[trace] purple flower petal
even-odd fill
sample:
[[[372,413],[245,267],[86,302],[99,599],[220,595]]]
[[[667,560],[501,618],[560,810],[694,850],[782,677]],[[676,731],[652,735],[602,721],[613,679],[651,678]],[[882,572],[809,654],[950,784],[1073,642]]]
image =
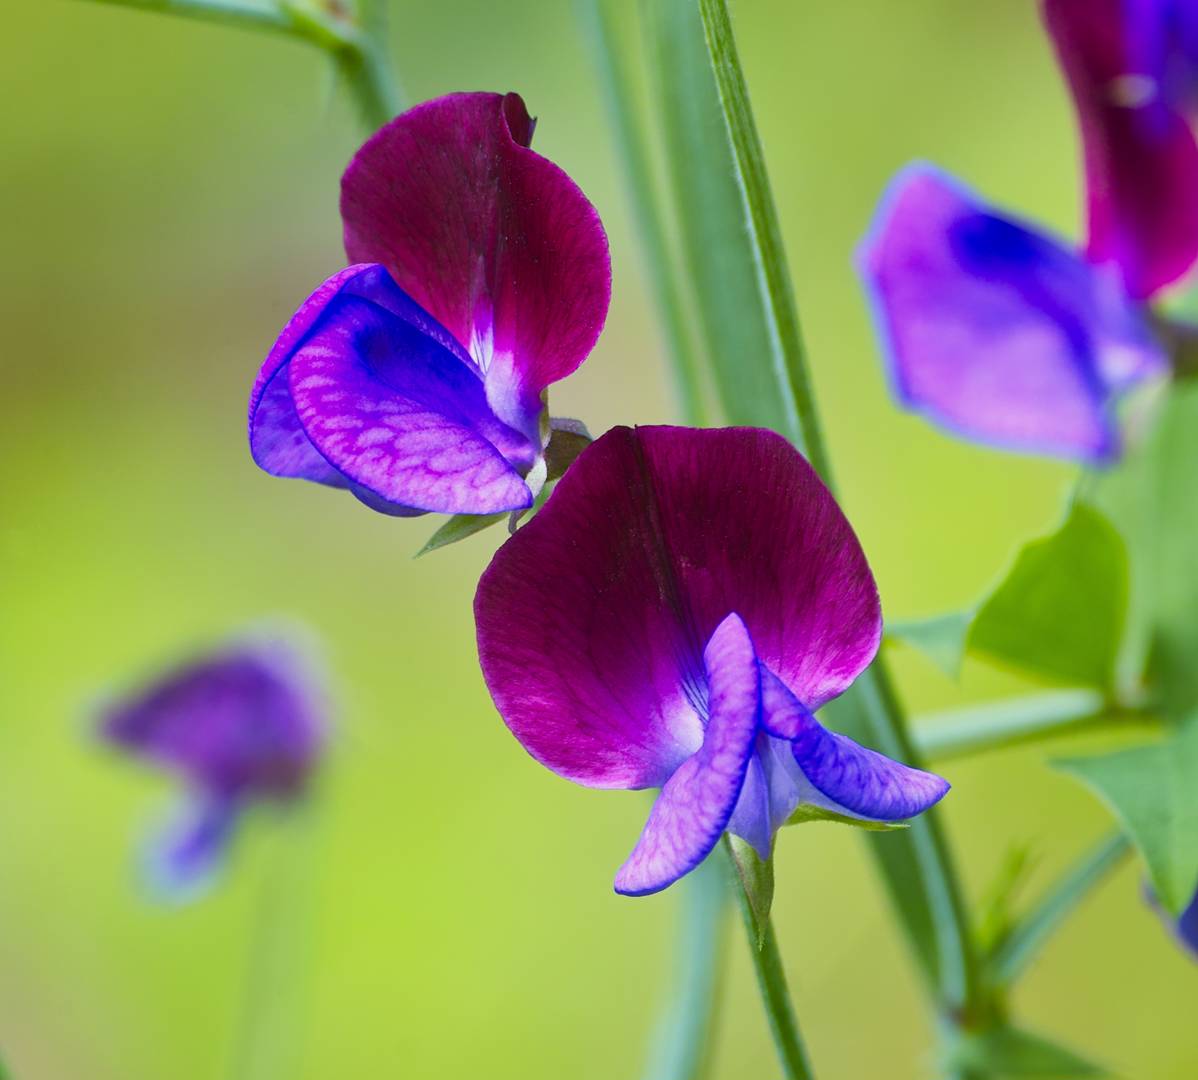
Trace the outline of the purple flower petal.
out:
[[[1186,949],[1198,959],[1198,892],[1194,897],[1186,908],[1176,920],[1175,928],[1178,938]]]
[[[346,486],[374,509],[402,515],[417,512],[487,513],[528,507],[534,497],[514,465],[532,466],[537,448],[495,418],[487,404],[480,373],[453,338],[395,285],[381,266],[365,266],[335,275],[302,307],[267,360],[251,400],[251,444],[259,465],[276,474],[300,476]],[[312,454],[334,472],[330,482],[311,464]]]
[[[701,711],[705,698],[702,647],[730,611],[738,611],[752,636],[758,655],[804,703],[815,709],[844,690],[871,660],[880,641],[881,621],[876,589],[863,553],[846,519],[809,465],[783,438],[755,429],[703,430],[664,428],[613,429],[585,450],[562,479],[546,506],[501,548],[480,581],[475,603],[481,664],[489,689],[505,722],[532,756],[560,775],[591,787],[660,787],[703,742]]]
[[[885,822],[899,821],[918,815],[939,801],[951,787],[942,777],[901,764],[842,735],[826,730],[772,673],[762,669],[762,727],[791,741],[794,759],[814,791],[801,791],[794,803],[808,802],[838,814]]]
[[[1087,181],[1089,224],[1088,257],[1097,262],[1112,261],[1120,267],[1126,289],[1136,298],[1146,298],[1185,275],[1198,257],[1198,144],[1183,109],[1193,107],[1194,56],[1184,59],[1189,71],[1179,81],[1171,67],[1189,42],[1184,40],[1193,25],[1179,27],[1183,41],[1171,42],[1172,20],[1188,6],[1165,0],[1044,0],[1044,17],[1069,82],[1081,128]]]
[[[195,789],[217,799],[230,800],[253,797],[290,798],[302,791],[323,745],[324,724],[317,698],[303,671],[300,657],[280,642],[241,643],[178,668],[136,694],[109,707],[101,718],[101,735],[116,746],[180,774]]]
[[[179,817],[168,825],[153,841],[147,852],[145,870],[151,887],[155,893],[167,899],[181,901],[193,899],[210,887],[225,860],[241,810],[236,800],[222,797],[204,797],[187,805]]]
[[[1138,309],[1106,271],[1091,266],[1050,239],[981,206],[971,194],[932,168],[918,164],[903,171],[892,185],[861,253],[861,272],[874,304],[897,395],[907,406],[964,437],[1017,450],[1091,460],[1108,460],[1119,448],[1114,412],[1116,394],[1147,375],[1165,369],[1165,360]]]
[[[707,724],[701,748],[674,772],[657,798],[637,845],[617,874],[614,889],[624,895],[643,895],[661,890],[695,867],[708,855],[722,835],[740,795],[756,739],[760,710],[759,669],[750,636],[740,616],[730,613],[716,629],[703,653],[709,691]]]
[[[594,208],[564,171],[528,148],[534,126],[518,94],[452,94],[409,110],[377,132],[358,152],[342,179],[342,205],[346,248],[351,261],[383,263],[399,285],[465,346],[486,374],[486,397],[497,416],[530,439],[538,441],[543,389],[576,369],[594,346],[605,319],[610,297],[610,262],[605,234]]]

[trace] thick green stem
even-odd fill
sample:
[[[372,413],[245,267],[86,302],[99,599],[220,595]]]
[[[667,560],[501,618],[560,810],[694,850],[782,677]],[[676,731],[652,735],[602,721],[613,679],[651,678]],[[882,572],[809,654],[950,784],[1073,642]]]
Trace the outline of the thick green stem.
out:
[[[611,0],[579,0],[578,8],[589,38],[607,105],[608,114],[621,154],[629,199],[647,267],[649,283],[664,324],[676,393],[685,423],[700,426],[706,422],[699,362],[685,310],[684,293],[678,267],[672,257],[651,164],[648,141],[637,103],[630,66],[618,38]]]
[[[747,940],[765,1011],[786,1080],[812,1080],[814,1073],[808,1059],[791,999],[772,921],[767,919],[764,933],[759,939],[758,926],[746,895],[738,885],[738,890]]]
[[[922,756],[929,760],[938,761],[972,755],[1107,726],[1148,724],[1152,715],[1142,710],[1113,706],[1098,692],[1083,690],[1062,690],[926,715],[916,720],[913,738]]]
[[[1105,838],[1068,870],[1028,915],[1017,924],[995,951],[991,959],[992,978],[998,985],[1009,986],[1021,975],[1052,935],[1085,897],[1111,873],[1133,849],[1130,839],[1121,831],[1116,831]]]
[[[779,379],[780,392],[789,396],[799,428],[799,441],[812,462],[831,485],[828,456],[805,363],[789,275],[759,139],[724,0],[699,0],[699,8],[724,116],[734,155],[771,320],[771,334],[785,378]],[[929,980],[941,1015],[955,1025],[967,1025],[987,1007],[978,957],[958,875],[936,812],[919,817],[905,833],[868,838],[913,950]],[[836,704],[843,731],[895,758],[920,763],[881,657]]]
[[[702,865],[677,884],[680,905],[674,977],[669,1004],[658,1022],[644,1073],[644,1080],[699,1080],[708,1072],[718,1002],[729,895],[730,872],[722,849],[718,848]]]

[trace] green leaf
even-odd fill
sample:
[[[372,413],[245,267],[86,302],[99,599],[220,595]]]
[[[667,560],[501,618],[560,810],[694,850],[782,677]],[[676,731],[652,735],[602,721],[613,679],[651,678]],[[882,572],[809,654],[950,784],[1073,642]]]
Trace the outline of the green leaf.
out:
[[[967,648],[1030,672],[1066,683],[1103,688],[1112,688],[1126,621],[1128,585],[1127,554],[1118,532],[1100,512],[1077,500],[1059,531],[1024,545],[998,588],[982,603],[969,628]]]
[[[941,615],[919,620],[907,620],[887,625],[886,630],[887,639],[908,645],[922,653],[952,679],[958,679],[964,655],[967,636],[974,612],[961,612]]]
[[[891,832],[908,828],[907,823],[898,823],[864,820],[846,815],[842,815],[811,804],[799,804],[784,825],[795,825],[813,822],[830,822],[847,825],[873,832]]]
[[[1131,450],[1119,468],[1093,478],[1089,494],[1110,516],[1127,539],[1131,559],[1130,676],[1141,676],[1148,660],[1164,711],[1176,719],[1185,716],[1198,705],[1198,538],[1198,381],[1188,380],[1173,383],[1146,439]]]
[[[1078,778],[1098,794],[1122,823],[1144,857],[1154,889],[1163,907],[1177,916],[1192,898],[1198,885],[1198,718],[1163,742],[1093,757],[1057,761],[1052,764]]]
[[[725,834],[729,853],[735,873],[743,891],[746,915],[752,925],[758,951],[763,947],[770,924],[770,913],[774,891],[774,877],[772,859],[762,860],[747,842],[731,834]]]
[[[1109,1075],[1107,1070],[1081,1057],[1074,1052],[1043,1037],[1008,1026],[1001,1026],[963,1036],[949,1053],[949,1066],[961,1071],[974,1071],[983,1076],[995,1078],[1034,1078],[1038,1080],[1060,1080],[1065,1077],[1091,1077]]]
[[[495,514],[480,515],[470,514],[458,514],[451,517],[439,528],[435,531],[425,544],[416,554],[417,558],[441,548],[465,539],[509,517],[508,513],[503,512]]]

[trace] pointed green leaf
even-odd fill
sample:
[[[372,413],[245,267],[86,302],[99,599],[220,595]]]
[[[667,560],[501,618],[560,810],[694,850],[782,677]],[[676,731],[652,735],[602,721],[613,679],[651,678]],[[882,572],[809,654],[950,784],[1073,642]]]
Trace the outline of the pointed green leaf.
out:
[[[1080,779],[1098,794],[1123,824],[1145,859],[1154,889],[1163,907],[1177,916],[1192,898],[1198,885],[1198,718],[1163,742],[1099,756],[1057,761],[1052,764]]]
[[[1198,380],[1190,379],[1173,384],[1143,443],[1131,449],[1121,466],[1095,478],[1089,495],[1108,513],[1127,539],[1131,560],[1130,675],[1140,676],[1150,653],[1153,679],[1166,712],[1178,719],[1198,706],[1198,588],[1198,520]]]
[[[464,514],[453,515],[439,528],[432,535],[424,545],[416,554],[417,558],[433,551],[465,539],[509,517],[507,512],[486,515]]]
[[[954,680],[959,677],[965,649],[968,631],[973,618],[973,612],[957,612],[916,620],[907,620],[887,625],[886,634],[889,640],[903,643],[922,653],[947,675]]]
[[[873,832],[890,832],[907,828],[908,824],[864,820],[846,815],[842,815],[811,804],[800,804],[785,822],[786,825],[794,825],[812,822],[830,822],[847,825]]]
[[[998,588],[982,603],[968,631],[968,649],[1053,680],[1105,689],[1113,686],[1127,611],[1128,574],[1126,549],[1117,531],[1102,514],[1084,502],[1077,501],[1059,531],[1024,545]]]
[[[999,1080],[1010,1078],[1030,1078],[1034,1080],[1060,1080],[1067,1077],[1092,1077],[1109,1075],[1107,1070],[1081,1057],[1073,1051],[1043,1037],[1008,1026],[1001,1026],[982,1032],[972,1033],[960,1039],[949,1055],[950,1065],[958,1070],[972,1072]]]
[[[758,950],[763,947],[769,927],[769,920],[774,890],[774,877],[772,859],[762,860],[747,842],[731,834],[726,834],[728,850],[735,873],[740,883],[744,909],[752,925]]]

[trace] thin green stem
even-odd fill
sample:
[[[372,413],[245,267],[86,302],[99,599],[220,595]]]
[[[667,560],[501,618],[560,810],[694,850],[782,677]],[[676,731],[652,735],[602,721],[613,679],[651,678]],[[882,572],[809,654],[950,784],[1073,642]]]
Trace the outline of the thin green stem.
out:
[[[228,1072],[229,1080],[283,1080],[294,1075],[303,1059],[301,1036],[306,1027],[303,1017],[304,979],[310,946],[315,878],[314,842],[315,834],[315,810],[311,805],[295,808],[273,837],[274,848],[263,879],[248,955],[244,988]]]
[[[765,1012],[769,1023],[785,1080],[812,1080],[814,1073],[807,1056],[792,1002],[772,921],[767,918],[764,933],[759,940],[758,927],[747,896],[738,883],[737,888],[750,955],[757,979]]]
[[[995,951],[991,959],[992,978],[1000,985],[1009,986],[1022,974],[1052,935],[1085,897],[1107,877],[1132,850],[1132,843],[1124,833],[1117,831],[1110,834],[1077,861],[1047,893],[1037,906],[1014,927]]]
[[[632,75],[618,36],[610,0],[579,0],[578,8],[590,42],[603,89],[609,117],[623,159],[625,184],[648,270],[648,279],[664,324],[670,356],[675,390],[686,423],[699,426],[706,423],[700,368],[690,326],[685,314],[684,294],[676,261],[671,258],[664,220],[651,165],[648,140],[636,100]]]
[[[355,21],[331,8],[324,10],[317,4],[301,3],[297,0],[257,3],[246,0],[90,0],[108,6],[159,13],[279,35],[314,44],[331,55],[352,96],[365,126],[372,131],[402,110],[403,102],[386,49],[385,28],[380,0],[363,0],[361,20]]]
[[[335,54],[339,70],[355,102],[364,128],[372,132],[385,124],[404,109],[404,98],[396,77],[387,42],[388,25],[386,0],[359,0],[359,15],[360,39],[356,48],[342,50]]]
[[[830,478],[830,463],[825,447],[802,339],[791,279],[763,153],[733,35],[725,0],[698,0],[715,79],[737,165],[737,173],[756,243],[758,275],[769,312],[774,367],[780,390],[793,410],[797,436],[811,463],[826,480]]]
[[[721,847],[698,868],[679,883],[681,911],[679,918],[674,978],[669,1004],[657,1024],[644,1074],[645,1080],[700,1080],[708,1071],[718,1003],[729,894],[729,870]]]
[[[916,719],[914,738],[921,755],[929,760],[940,761],[972,755],[1108,726],[1148,723],[1152,715],[1142,710],[1111,705],[1100,693],[1086,690],[1061,690],[930,714]]]

